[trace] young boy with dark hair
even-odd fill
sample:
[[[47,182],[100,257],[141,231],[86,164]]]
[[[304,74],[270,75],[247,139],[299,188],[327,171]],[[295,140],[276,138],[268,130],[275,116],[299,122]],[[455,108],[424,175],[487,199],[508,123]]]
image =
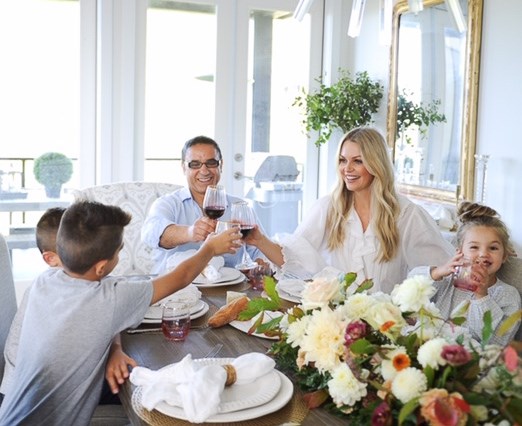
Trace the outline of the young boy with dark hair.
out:
[[[119,399],[111,394],[117,394],[120,386],[129,376],[128,366],[134,367],[138,364],[122,350],[120,337],[118,333],[113,341],[106,367],[107,386],[104,385],[104,391],[100,400],[100,404],[119,404]],[[51,267],[61,267],[62,265],[56,249],[56,239],[58,230],[65,208],[59,207],[54,207],[46,210],[42,215],[37,223],[35,230],[36,244],[45,262]],[[14,372],[16,356],[18,349],[18,343],[22,326],[23,318],[26,308],[30,287],[26,290],[11,326],[4,349],[5,369],[0,388],[0,394],[5,395],[9,384],[11,383]]]
[[[36,244],[45,262],[51,267],[61,267],[61,263],[56,251],[56,236],[62,216],[66,208],[57,207],[46,210],[42,215],[37,223],[35,230]],[[0,394],[5,395],[9,386],[12,381],[12,376],[14,372],[19,339],[28,296],[30,290],[30,286],[25,292],[19,307],[13,319],[4,349],[5,367],[0,389]]]
[[[57,250],[63,268],[52,268],[40,275],[33,284],[28,299],[24,322],[20,337],[17,364],[24,367],[15,369],[13,383],[0,408],[0,425],[33,424],[88,425],[93,412],[98,403],[103,383],[105,362],[108,358],[113,337],[127,328],[137,326],[142,320],[149,306],[189,284],[204,268],[213,256],[234,252],[241,246],[235,241],[240,239],[240,234],[234,229],[215,235],[210,235],[198,251],[170,273],[156,278],[130,282],[123,277],[107,276],[117,264],[119,252],[122,246],[123,229],[130,222],[130,216],[118,207],[82,200],[70,206],[63,215],[57,237]]]

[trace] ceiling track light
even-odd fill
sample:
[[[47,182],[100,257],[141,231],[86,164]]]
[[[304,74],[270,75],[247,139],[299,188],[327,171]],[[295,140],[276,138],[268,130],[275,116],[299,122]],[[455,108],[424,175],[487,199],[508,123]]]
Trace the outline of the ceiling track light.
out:
[[[300,0],[294,12],[293,17],[295,19],[300,22],[308,12],[314,0]]]
[[[358,37],[360,32],[365,3],[366,3],[366,0],[353,0],[348,30],[348,36],[353,38]]]
[[[393,4],[393,0],[380,0],[380,6],[379,37],[379,41],[381,45],[388,46],[391,44],[391,32],[393,13],[392,15]]]

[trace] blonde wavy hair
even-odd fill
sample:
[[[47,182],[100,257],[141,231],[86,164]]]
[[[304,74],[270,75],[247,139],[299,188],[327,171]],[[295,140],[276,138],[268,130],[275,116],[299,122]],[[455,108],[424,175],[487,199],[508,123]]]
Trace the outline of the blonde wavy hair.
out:
[[[380,247],[377,259],[380,262],[390,261],[397,254],[399,242],[399,234],[396,222],[400,212],[400,206],[395,188],[393,167],[389,155],[386,143],[382,135],[376,130],[370,127],[360,127],[352,130],[344,135],[338,148],[338,162],[343,144],[348,141],[355,143],[360,147],[363,163],[368,171],[374,178],[371,184],[371,222],[380,243]],[[338,178],[337,183],[331,195],[331,200],[328,210],[326,224],[327,248],[332,251],[341,247],[345,239],[345,226],[349,213],[353,206],[353,193],[346,188],[341,172],[338,167]]]
[[[504,261],[509,256],[516,256],[516,252],[511,242],[508,228],[500,218],[499,214],[492,208],[481,204],[468,201],[464,201],[458,206],[457,214],[460,224],[456,234],[457,244],[461,249],[466,234],[469,229],[478,226],[483,226],[491,228],[495,230],[504,248]]]

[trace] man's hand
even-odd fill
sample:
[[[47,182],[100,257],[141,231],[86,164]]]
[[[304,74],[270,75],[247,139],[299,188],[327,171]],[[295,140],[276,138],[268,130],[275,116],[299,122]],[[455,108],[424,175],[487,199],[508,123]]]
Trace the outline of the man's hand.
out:
[[[190,240],[196,242],[204,241],[208,236],[211,233],[215,231],[216,224],[216,220],[211,219],[207,217],[202,217],[197,220],[194,224],[189,227],[188,231]]]

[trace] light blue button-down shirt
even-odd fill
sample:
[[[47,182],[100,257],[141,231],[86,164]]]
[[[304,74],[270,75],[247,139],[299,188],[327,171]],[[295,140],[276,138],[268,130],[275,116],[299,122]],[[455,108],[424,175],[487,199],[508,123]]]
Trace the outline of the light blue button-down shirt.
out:
[[[167,226],[172,224],[183,225],[192,225],[195,221],[203,216],[203,212],[191,195],[189,189],[184,187],[171,193],[158,198],[152,205],[142,228],[141,236],[143,242],[154,249],[153,253],[155,265],[151,273],[163,273],[165,270],[167,258],[176,252],[180,252],[192,249],[197,249],[201,246],[202,242],[191,242],[183,244],[171,249],[166,249],[159,246],[160,238]],[[240,249],[235,255],[227,254],[223,255],[226,267],[233,267],[241,261],[242,250]],[[241,201],[240,198],[227,195],[227,201],[228,205],[224,214],[220,220],[226,221],[230,219],[230,207],[234,201]],[[264,255],[254,246],[247,246],[247,249],[252,259],[260,258],[266,259]],[[262,228],[259,219],[256,214],[256,223]]]

